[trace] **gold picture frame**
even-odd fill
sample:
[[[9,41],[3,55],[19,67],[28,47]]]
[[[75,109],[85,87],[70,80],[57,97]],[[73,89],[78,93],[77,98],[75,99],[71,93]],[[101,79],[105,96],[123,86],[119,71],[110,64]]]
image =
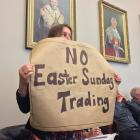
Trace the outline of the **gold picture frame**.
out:
[[[102,0],[99,0],[99,12],[100,38],[100,44],[101,52],[105,59],[109,61],[124,63],[130,63],[130,52],[129,47],[128,30],[127,13],[128,12],[124,10],[109,3]]]
[[[75,27],[76,23],[75,19],[75,0],[57,0],[58,4],[57,7],[55,4],[55,10],[53,13],[53,8],[51,9],[53,2],[53,0],[51,4],[51,0],[27,0],[27,11],[26,30],[26,48],[32,49],[37,43],[39,41],[47,37],[48,30],[55,24],[59,24],[64,23],[70,25],[73,31],[73,38],[76,39],[76,31]]]

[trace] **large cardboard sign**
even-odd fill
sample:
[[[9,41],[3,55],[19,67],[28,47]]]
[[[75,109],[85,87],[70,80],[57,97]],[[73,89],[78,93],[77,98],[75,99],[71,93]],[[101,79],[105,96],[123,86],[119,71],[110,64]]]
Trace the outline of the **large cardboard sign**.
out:
[[[30,89],[31,114],[30,121],[31,125],[35,128],[44,131],[67,131],[78,130],[86,128],[92,128],[96,126],[101,126],[111,124],[113,119],[115,99],[116,89],[116,84],[114,80],[114,71],[107,62],[97,50],[91,45],[84,43],[73,41],[69,41],[62,38],[48,38],[38,43],[38,46],[33,49],[30,58],[31,63],[35,65],[35,71],[31,78]]]

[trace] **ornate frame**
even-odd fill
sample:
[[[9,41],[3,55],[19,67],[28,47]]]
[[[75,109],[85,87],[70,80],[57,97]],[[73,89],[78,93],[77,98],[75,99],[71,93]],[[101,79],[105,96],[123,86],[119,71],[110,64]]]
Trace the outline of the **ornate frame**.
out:
[[[100,31],[100,46],[102,55],[104,56],[106,60],[115,62],[126,63],[130,63],[130,56],[129,43],[128,34],[127,15],[127,11],[124,10],[109,3],[102,0],[99,0],[99,13]],[[110,26],[114,19],[115,20],[117,21],[117,29],[114,29],[112,32],[111,29],[113,27]]]
[[[42,39],[47,37],[47,33],[48,32],[47,28],[47,24],[46,26],[46,29],[42,29],[41,31],[40,24],[38,27],[38,25],[41,20],[41,18],[40,9],[44,6],[49,4],[49,0],[27,0],[27,12],[26,29],[26,48],[32,49],[36,44],[36,43]],[[76,39],[76,31],[75,27],[76,23],[75,19],[75,1],[73,0],[60,0],[62,1],[57,0],[59,1],[59,3],[58,7],[60,11],[63,15],[64,19],[64,23],[69,24],[71,27],[73,31],[73,38]],[[45,32],[46,34],[42,37],[43,32]]]

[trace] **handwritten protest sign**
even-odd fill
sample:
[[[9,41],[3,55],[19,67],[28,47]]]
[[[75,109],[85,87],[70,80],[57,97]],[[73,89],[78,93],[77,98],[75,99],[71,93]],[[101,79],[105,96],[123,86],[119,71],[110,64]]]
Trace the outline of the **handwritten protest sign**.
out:
[[[31,113],[30,122],[32,127],[45,131],[67,131],[78,130],[86,128],[91,128],[97,126],[107,125],[112,123],[113,116],[114,112],[114,108],[116,88],[116,84],[114,80],[114,71],[106,61],[96,49],[96,48],[88,44],[74,41],[68,41],[64,39],[60,38],[49,38],[39,42],[37,46],[32,50],[30,57],[30,62],[35,65],[35,71],[31,78],[30,87],[30,93]]]

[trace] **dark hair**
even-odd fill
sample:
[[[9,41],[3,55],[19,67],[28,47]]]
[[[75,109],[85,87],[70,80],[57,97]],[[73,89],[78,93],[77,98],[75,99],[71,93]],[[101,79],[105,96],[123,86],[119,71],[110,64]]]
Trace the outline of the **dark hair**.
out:
[[[58,24],[54,26],[49,30],[48,37],[60,37],[63,29],[65,27],[67,27],[71,32],[72,34],[72,30],[71,27],[67,24]]]

